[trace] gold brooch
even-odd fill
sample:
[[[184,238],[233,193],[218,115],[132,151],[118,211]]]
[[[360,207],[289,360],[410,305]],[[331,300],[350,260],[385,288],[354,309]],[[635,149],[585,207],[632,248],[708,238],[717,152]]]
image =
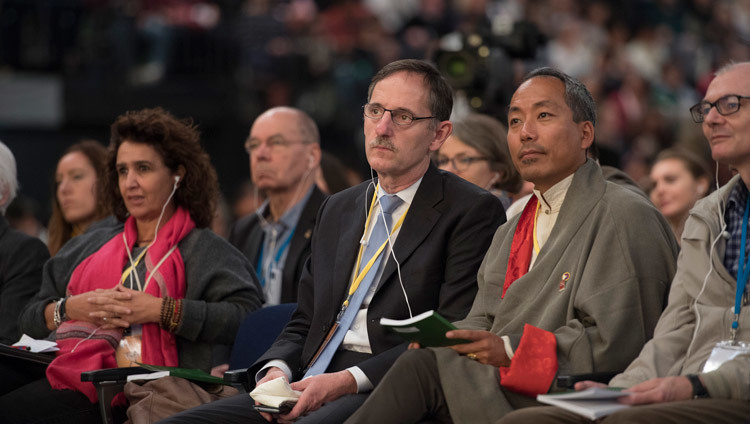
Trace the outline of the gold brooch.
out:
[[[562,276],[558,287],[560,292],[564,290],[566,287],[567,282],[570,278],[571,276],[570,272],[564,272]]]

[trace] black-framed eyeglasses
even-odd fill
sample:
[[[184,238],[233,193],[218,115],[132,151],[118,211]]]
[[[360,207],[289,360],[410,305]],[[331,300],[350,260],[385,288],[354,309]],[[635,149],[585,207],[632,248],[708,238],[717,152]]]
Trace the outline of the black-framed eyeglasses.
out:
[[[458,156],[451,158],[444,156],[438,156],[434,163],[440,168],[446,167],[449,162],[455,170],[459,172],[465,172],[474,162],[489,160],[484,157]]]
[[[420,117],[416,117],[409,111],[402,109],[388,109],[376,104],[369,104],[369,103],[363,106],[364,116],[375,121],[379,121],[384,116],[385,112],[391,112],[391,119],[394,124],[401,126],[408,126],[412,124],[416,121],[437,118],[434,116]]]
[[[718,113],[724,116],[736,113],[740,108],[741,99],[750,99],[750,97],[731,94],[724,96],[712,103],[707,101],[703,101],[691,107],[690,110],[693,120],[697,123],[702,123],[712,107],[716,107]]]

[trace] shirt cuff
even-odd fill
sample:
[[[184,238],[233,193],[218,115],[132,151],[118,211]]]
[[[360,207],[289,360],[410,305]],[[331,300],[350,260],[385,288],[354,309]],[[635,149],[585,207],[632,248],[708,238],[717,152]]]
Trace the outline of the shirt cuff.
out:
[[[346,369],[354,378],[356,382],[357,386],[357,393],[363,393],[368,392],[372,390],[374,386],[364,372],[360,368],[355,366]]]
[[[262,379],[266,374],[268,369],[272,367],[276,367],[282,370],[285,374],[289,382],[293,381],[292,380],[292,373],[290,368],[285,361],[276,359],[277,360],[271,360],[256,373],[255,378],[256,383]]]
[[[514,352],[511,343],[510,339],[507,335],[505,336],[501,336],[502,341],[503,339],[506,354],[509,360],[513,358],[514,354]]]

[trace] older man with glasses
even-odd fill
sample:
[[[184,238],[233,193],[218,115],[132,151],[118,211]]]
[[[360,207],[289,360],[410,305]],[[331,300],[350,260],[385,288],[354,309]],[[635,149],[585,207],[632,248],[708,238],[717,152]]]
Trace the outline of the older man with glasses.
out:
[[[319,166],[321,155],[319,131],[314,121],[303,111],[289,107],[275,107],[261,114],[252,125],[245,147],[250,159],[250,171],[255,187],[263,191],[267,199],[256,212],[239,220],[230,232],[229,241],[246,255],[255,268],[264,291],[265,305],[296,302],[299,279],[306,261],[309,256],[312,232],[317,212],[325,196],[315,184],[315,173]]]
[[[433,309],[451,321],[465,316],[477,291],[477,271],[497,227],[506,220],[499,199],[450,173],[439,171],[431,164],[430,153],[436,151],[451,133],[452,91],[440,73],[430,64],[416,60],[402,60],[387,65],[373,78],[364,110],[365,149],[368,161],[377,178],[329,197],[320,208],[312,242],[312,252],[299,283],[298,308],[291,321],[269,350],[249,370],[260,384],[281,377],[303,393],[290,413],[278,415],[260,414],[252,410],[253,401],[246,395],[217,402],[174,417],[169,422],[264,422],[268,420],[335,423],[342,422],[360,405],[406,346],[402,339],[379,325],[380,318],[404,319]]]

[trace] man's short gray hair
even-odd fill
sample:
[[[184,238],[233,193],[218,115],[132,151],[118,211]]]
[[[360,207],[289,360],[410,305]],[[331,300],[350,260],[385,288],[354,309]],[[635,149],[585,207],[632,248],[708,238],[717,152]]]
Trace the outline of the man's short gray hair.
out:
[[[0,195],[5,196],[5,192],[8,191],[8,198],[0,199],[0,212],[4,215],[8,205],[13,201],[16,195],[18,187],[16,162],[13,154],[7,146],[0,141]]]

